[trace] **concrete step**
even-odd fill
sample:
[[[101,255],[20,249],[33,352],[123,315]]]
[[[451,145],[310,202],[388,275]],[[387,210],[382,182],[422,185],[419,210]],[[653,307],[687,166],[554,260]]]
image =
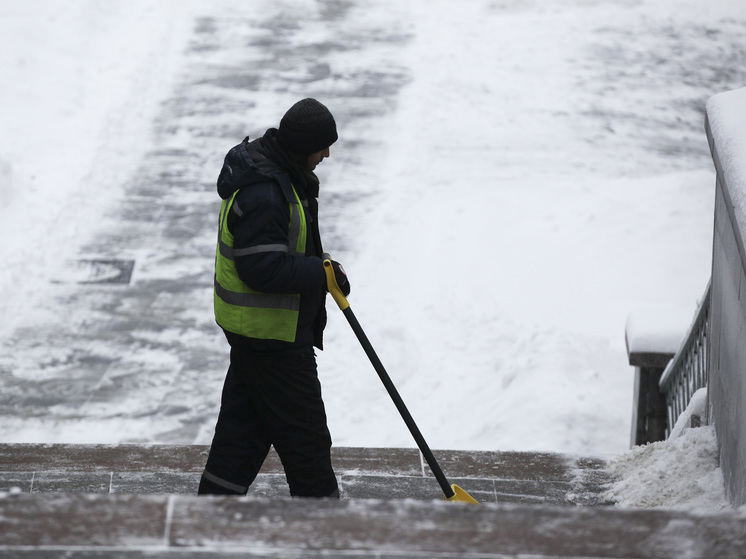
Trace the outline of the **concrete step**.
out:
[[[16,488],[22,492],[49,493],[181,494],[194,495],[207,457],[208,446],[146,445],[62,445],[0,444],[0,491]],[[544,504],[564,506],[604,504],[603,492],[608,481],[605,463],[598,459],[573,457],[550,453],[435,451],[435,457],[451,483],[456,483],[481,502]],[[417,449],[385,448],[334,448],[332,457],[343,499],[405,499],[430,500],[442,497],[442,491],[429,469],[421,460]],[[271,452],[259,476],[250,489],[250,496],[263,497],[289,496],[281,464],[276,454]]]
[[[671,511],[625,510],[609,507],[565,507],[489,504],[476,506],[438,501],[355,500],[327,501],[282,498],[204,497],[169,495],[114,495],[18,494],[0,499],[0,553],[3,558],[89,558],[94,557],[139,558],[276,557],[289,558],[350,558],[373,557],[380,559],[433,558],[579,558],[740,559],[746,556],[746,517],[736,512],[703,515]]]
[[[374,557],[379,559],[452,558],[652,558],[725,559],[746,557],[746,517],[738,512],[700,514],[672,511],[626,510],[608,506],[602,495],[609,478],[601,460],[542,453],[436,451],[436,457],[451,481],[462,486],[483,503],[480,507],[442,501],[439,487],[414,449],[335,448],[333,458],[343,491],[342,501],[289,499],[278,457],[271,453],[249,497],[198,497],[194,495],[208,448],[200,446],[134,445],[4,445],[0,445],[0,554],[4,558],[167,558],[204,559],[209,557],[286,558],[349,558]]]

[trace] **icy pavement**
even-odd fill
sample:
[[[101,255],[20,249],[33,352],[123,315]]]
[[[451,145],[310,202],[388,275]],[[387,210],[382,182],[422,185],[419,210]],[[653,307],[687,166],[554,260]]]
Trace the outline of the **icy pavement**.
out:
[[[214,184],[225,152],[249,133],[253,138],[264,132],[246,117],[262,123],[262,99],[286,98],[288,107],[296,100],[287,85],[302,83],[306,95],[334,99],[336,117],[347,124],[340,146],[364,146],[366,121],[387,111],[394,95],[406,79],[396,65],[356,72],[343,81],[329,78],[329,64],[314,61],[333,48],[338,58],[359,50],[391,52],[406,37],[388,28],[358,35],[345,19],[346,3],[331,3],[321,16],[326,20],[325,35],[307,38],[303,26],[285,25],[282,10],[268,10],[256,19],[199,18],[186,54],[182,79],[154,123],[157,148],[148,153],[119,203],[102,219],[100,230],[61,274],[52,289],[54,298],[40,321],[19,330],[0,345],[0,441],[131,442],[191,443],[200,438],[209,442],[229,353],[223,337],[212,318],[212,285],[218,199]],[[343,188],[325,193],[325,210],[334,219],[335,207],[354,196]],[[343,237],[333,229],[325,231],[325,242],[344,251]],[[340,149],[339,159],[355,157],[356,149]],[[265,118],[275,123],[276,114]]]

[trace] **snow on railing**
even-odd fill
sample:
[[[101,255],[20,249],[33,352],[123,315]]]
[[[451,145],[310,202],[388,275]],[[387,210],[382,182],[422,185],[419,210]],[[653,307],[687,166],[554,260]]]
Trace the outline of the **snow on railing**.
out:
[[[667,408],[667,418],[666,435],[668,436],[680,415],[685,411],[695,392],[701,388],[707,387],[709,375],[708,362],[708,341],[710,321],[711,281],[708,285],[693,322],[679,349],[666,367],[660,379],[659,386],[660,391],[665,397]]]

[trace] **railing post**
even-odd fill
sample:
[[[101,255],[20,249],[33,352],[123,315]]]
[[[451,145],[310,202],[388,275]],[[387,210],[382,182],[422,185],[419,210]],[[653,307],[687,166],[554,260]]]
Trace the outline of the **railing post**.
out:
[[[659,391],[659,382],[665,367],[674,354],[670,353],[636,353],[627,351],[630,365],[635,366],[635,381],[631,441],[631,446],[636,446],[658,441],[665,440],[667,425],[667,408],[665,395]]]
[[[641,445],[666,439],[668,424],[668,410],[665,393],[660,390],[659,385],[662,374],[680,346],[683,335],[686,330],[681,324],[686,325],[689,318],[684,318],[680,309],[659,309],[633,313],[627,319],[625,337],[629,364],[635,367],[635,381],[630,446]]]

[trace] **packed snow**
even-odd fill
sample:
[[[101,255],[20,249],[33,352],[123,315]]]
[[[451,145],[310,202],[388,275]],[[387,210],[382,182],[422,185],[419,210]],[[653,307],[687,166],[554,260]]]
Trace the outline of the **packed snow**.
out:
[[[707,511],[730,510],[731,506],[724,494],[724,481],[722,472],[718,465],[718,453],[714,427],[701,427],[687,430],[680,437],[636,447],[614,458],[610,464],[611,473],[617,478],[607,496],[621,507],[660,508]]]
[[[339,97],[320,100],[333,109],[345,106],[344,87],[353,86],[357,69],[395,68],[404,84],[391,104],[371,96],[365,128],[339,120],[340,142],[319,169],[323,193],[365,193],[347,198],[350,208],[321,216],[322,225],[340,245],[324,247],[344,263],[352,283],[351,305],[432,448],[554,451],[616,458],[622,476],[640,477],[634,468],[653,459],[658,474],[691,464],[719,507],[711,430],[694,430],[675,440],[628,451],[634,370],[626,364],[625,327],[629,314],[666,306],[683,320],[692,316],[710,275],[715,176],[703,128],[705,103],[710,96],[746,84],[746,4],[741,0],[505,0],[348,3],[277,0],[261,22],[253,4],[210,0],[100,2],[93,0],[29,0],[0,4],[0,240],[0,344],[11,343],[13,333],[45,322],[59,303],[50,288],[101,227],[100,215],[127,196],[126,185],[153,142],[150,125],[184,73],[183,54],[199,18],[244,18],[252,24],[300,26],[310,38],[328,33],[324,14],[343,10],[352,34],[387,28],[397,40],[383,56],[364,49],[344,55],[330,50],[320,62],[344,67],[350,83],[339,82]],[[330,302],[330,321],[319,365],[332,435],[337,446],[413,446],[410,437],[346,323]],[[123,442],[134,439],[158,442],[157,417],[98,407],[102,415],[50,422],[42,417],[7,419],[4,440],[31,442]],[[302,79],[265,90],[235,119],[253,133],[276,124],[291,100],[306,97]],[[214,415],[182,443],[209,444]],[[215,413],[224,365],[193,382],[213,383]],[[194,314],[206,320],[212,311],[208,292]],[[635,506],[659,505],[631,495],[619,499]],[[687,324],[667,324],[667,344],[672,330],[686,331]],[[277,22],[288,14],[302,14],[298,22]],[[202,173],[217,176],[220,159]],[[646,490],[661,482],[647,477]],[[15,375],[0,363],[0,375]],[[186,409],[205,402],[184,401]]]

